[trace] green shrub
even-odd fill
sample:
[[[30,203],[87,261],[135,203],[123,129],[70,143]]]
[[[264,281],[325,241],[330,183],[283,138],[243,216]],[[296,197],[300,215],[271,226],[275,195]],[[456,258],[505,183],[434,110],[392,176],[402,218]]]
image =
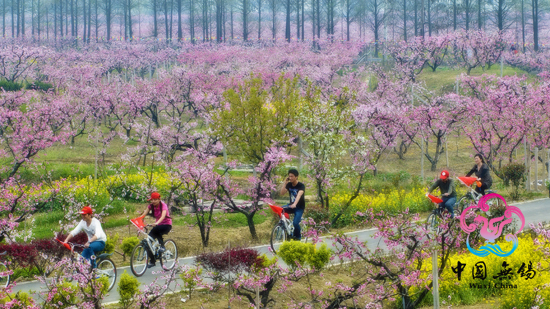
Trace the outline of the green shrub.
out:
[[[292,268],[296,268],[299,264],[303,267],[311,267],[316,270],[320,270],[325,267],[328,262],[329,262],[332,251],[327,248],[326,244],[322,244],[318,249],[313,243],[304,243],[297,241],[289,241],[283,243],[280,247],[278,254],[284,262]]]
[[[53,85],[50,83],[38,81],[34,81],[33,83],[28,83],[25,85],[25,89],[29,89],[47,91],[53,88]]]
[[[78,287],[70,282],[65,281],[57,285],[57,293],[53,297],[50,302],[46,302],[42,305],[44,309],[50,309],[63,308],[71,306],[75,303],[76,299],[76,294]]]
[[[5,80],[0,80],[0,88],[2,88],[6,91],[18,91],[22,88],[22,84]]]
[[[330,216],[329,210],[321,206],[316,204],[317,205],[308,205],[305,210],[304,215],[305,218],[313,218],[313,220],[317,223],[325,222],[329,220],[329,216]]]
[[[198,266],[194,268],[190,268],[183,270],[180,274],[180,278],[182,279],[183,283],[183,284],[182,288],[186,290],[188,294],[188,297],[191,298],[193,292],[197,286],[200,282],[196,280],[196,278],[201,276],[202,274],[202,268],[199,267],[201,266]]]
[[[25,267],[21,268],[17,268],[13,270],[13,274],[11,275],[11,279],[12,281],[17,279],[20,278],[34,279],[35,274],[36,275],[41,275],[41,274],[37,267]]]
[[[525,167],[523,164],[515,163],[510,163],[502,168],[502,172],[504,177],[504,184],[507,186],[512,185],[513,189],[511,196],[513,200],[519,198],[520,192],[519,194],[519,189],[522,184],[525,180]]]
[[[11,309],[22,309],[30,307],[33,303],[31,298],[30,298],[29,294],[25,293],[26,292],[18,291],[20,292],[10,294],[4,298],[0,300],[0,304],[3,305],[14,300],[18,300],[18,304],[11,303],[10,308]]]
[[[120,295],[120,299],[119,303],[125,308],[129,308],[133,301],[132,299],[139,293],[139,289],[140,283],[137,278],[128,274],[126,270],[121,276],[118,285],[117,289]]]
[[[134,248],[140,241],[138,237],[132,236],[134,237],[128,237],[123,239],[120,247],[123,252],[125,257],[131,255],[132,251]]]
[[[119,239],[119,235],[118,233],[113,237],[107,236],[107,240],[105,246],[104,252],[110,254],[112,254],[115,250],[116,246],[116,242],[117,244]]]

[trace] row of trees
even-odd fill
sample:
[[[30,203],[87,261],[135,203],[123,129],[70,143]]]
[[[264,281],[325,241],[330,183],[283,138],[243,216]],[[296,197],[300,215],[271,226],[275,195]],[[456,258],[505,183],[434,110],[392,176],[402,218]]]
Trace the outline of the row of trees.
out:
[[[438,94],[424,90],[415,78],[427,64],[434,70],[444,61],[465,67],[488,66],[500,58],[504,50],[501,36],[471,33],[415,41],[391,47],[396,66],[390,71],[361,67],[346,71],[360,51],[356,45],[327,45],[315,52],[306,44],[285,45],[261,49],[233,46],[191,46],[178,52],[172,49],[151,52],[132,45],[123,48],[57,52],[50,49],[27,46],[7,46],[3,49],[4,65],[2,73],[9,82],[38,79],[51,84],[52,89],[46,92],[38,90],[5,92],[0,103],[1,155],[4,162],[0,176],[6,199],[1,201],[3,211],[24,216],[33,212],[42,201],[32,200],[32,190],[23,190],[18,177],[23,167],[31,165],[35,156],[59,143],[70,143],[80,136],[86,137],[98,153],[105,153],[116,136],[137,146],[127,148],[126,164],[144,166],[152,160],[163,165],[175,180],[169,196],[192,195],[196,209],[202,207],[201,200],[216,200],[209,206],[224,205],[247,216],[253,238],[255,234],[252,218],[257,211],[259,201],[268,197],[273,184],[273,169],[288,158],[286,153],[295,145],[297,136],[302,138],[304,150],[309,154],[305,159],[316,185],[319,201],[327,208],[329,190],[334,183],[348,180],[355,185],[348,205],[364,186],[364,175],[375,167],[384,151],[415,145],[426,150],[424,156],[430,161],[432,170],[436,170],[447,138],[456,132],[467,134],[477,152],[484,154],[494,172],[500,176],[501,163],[512,160],[512,153],[524,138],[540,149],[549,147],[549,101],[547,97],[550,82],[544,73],[533,83],[518,77],[462,77],[461,92]],[[211,159],[221,155],[222,144],[235,159],[255,164],[259,176],[251,179],[249,191],[215,173]],[[242,208],[231,199],[239,194],[245,194],[251,198],[252,207]],[[203,217],[204,243],[208,240],[209,217]],[[5,218],[2,225],[11,230],[17,222]],[[176,58],[180,59],[180,66],[165,65]],[[154,79],[149,78],[152,67],[156,70]],[[456,55],[447,59],[446,54]]]
[[[429,36],[453,30],[509,30],[515,34],[515,39],[525,44],[532,41],[535,51],[540,47],[539,29],[544,26],[540,20],[544,20],[545,5],[537,0],[499,0],[495,2],[466,0],[440,1],[436,2],[419,0],[394,2],[386,0],[287,0],[281,1],[267,0],[52,0],[10,0],[2,2],[2,36],[47,38],[70,37],[81,37],[84,41],[104,39],[108,40],[115,36],[131,40],[135,37],[163,37],[168,40],[183,39],[224,42],[238,37],[245,41],[252,39],[277,39],[283,36],[288,42],[292,39],[303,40],[320,39],[373,40],[377,42],[382,39],[407,40],[413,36]]]

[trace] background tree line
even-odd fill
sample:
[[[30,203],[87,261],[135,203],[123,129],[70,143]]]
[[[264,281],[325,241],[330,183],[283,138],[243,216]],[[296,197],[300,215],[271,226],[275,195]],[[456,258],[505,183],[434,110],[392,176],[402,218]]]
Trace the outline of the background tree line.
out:
[[[278,39],[297,40],[327,39],[332,40],[407,40],[414,36],[431,36],[458,30],[507,31],[514,34],[516,42],[532,45],[535,51],[540,48],[540,33],[548,4],[535,0],[309,0],[1,0],[2,32],[3,37],[30,37],[44,39],[55,39],[63,37],[77,37],[86,42],[93,40],[151,38],[174,40],[209,41],[225,42],[229,40]]]

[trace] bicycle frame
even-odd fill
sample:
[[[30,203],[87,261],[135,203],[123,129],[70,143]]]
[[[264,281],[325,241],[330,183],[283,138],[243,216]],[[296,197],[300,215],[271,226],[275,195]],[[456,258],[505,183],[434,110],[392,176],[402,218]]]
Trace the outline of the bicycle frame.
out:
[[[282,224],[286,233],[289,235],[293,235],[294,229],[294,227],[288,216],[288,213],[285,213],[285,209],[286,208],[273,205],[270,205],[273,212],[279,216],[279,224]],[[280,208],[281,210],[280,212],[276,211],[273,207],[274,206]]]
[[[143,230],[139,229],[138,230],[138,237],[139,235],[140,234],[144,234],[145,238],[141,240],[144,241],[145,241],[147,245],[150,249],[153,254],[156,255],[159,248],[160,248],[160,244],[157,239],[152,238],[147,232],[148,232],[147,226],[146,228],[145,226]]]

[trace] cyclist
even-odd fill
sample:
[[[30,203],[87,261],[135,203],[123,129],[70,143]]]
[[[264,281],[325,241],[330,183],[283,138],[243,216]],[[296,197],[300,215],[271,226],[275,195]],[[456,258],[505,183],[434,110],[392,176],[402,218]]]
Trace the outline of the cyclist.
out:
[[[152,209],[152,214],[156,221],[152,224],[153,226],[148,235],[155,239],[159,242],[161,247],[158,252],[162,253],[165,249],[164,248],[164,243],[162,235],[168,234],[172,228],[172,221],[169,212],[168,206],[161,200],[161,195],[157,192],[153,192],[148,200],[150,203],[145,210],[142,215],[143,216],[147,215]],[[154,267],[156,263],[156,260],[154,255],[150,248],[147,245],[146,248],[149,258],[148,268]]]
[[[481,181],[481,186],[475,188],[475,191],[485,196],[485,190],[488,190],[492,185],[492,180],[489,168],[484,159],[482,155],[478,153],[474,156],[474,160],[475,164],[473,167],[466,175],[468,177],[475,173],[478,181]]]
[[[305,209],[305,200],[304,196],[305,190],[305,185],[298,181],[299,172],[295,169],[290,169],[287,177],[280,190],[280,194],[283,195],[289,191],[290,203],[283,206],[286,213],[294,213],[293,225],[294,227],[294,233],[293,238],[296,240],[301,240],[301,234],[300,223],[303,213]]]
[[[65,244],[72,238],[83,230],[87,234],[88,242],[84,246],[85,248],[81,254],[84,258],[91,262],[93,268],[97,267],[96,266],[95,261],[91,259],[92,255],[96,255],[100,252],[104,250],[107,238],[102,228],[101,224],[99,220],[93,217],[93,210],[88,206],[84,206],[80,212],[82,219],[75,229],[69,233],[64,242]]]
[[[451,214],[451,218],[454,218],[454,214],[453,207],[456,202],[456,196],[455,183],[453,179],[449,179],[449,173],[447,170],[443,170],[440,175],[440,178],[429,188],[428,193],[431,193],[437,186],[441,193],[441,199],[444,201],[438,205],[440,209],[446,208],[449,212]]]

